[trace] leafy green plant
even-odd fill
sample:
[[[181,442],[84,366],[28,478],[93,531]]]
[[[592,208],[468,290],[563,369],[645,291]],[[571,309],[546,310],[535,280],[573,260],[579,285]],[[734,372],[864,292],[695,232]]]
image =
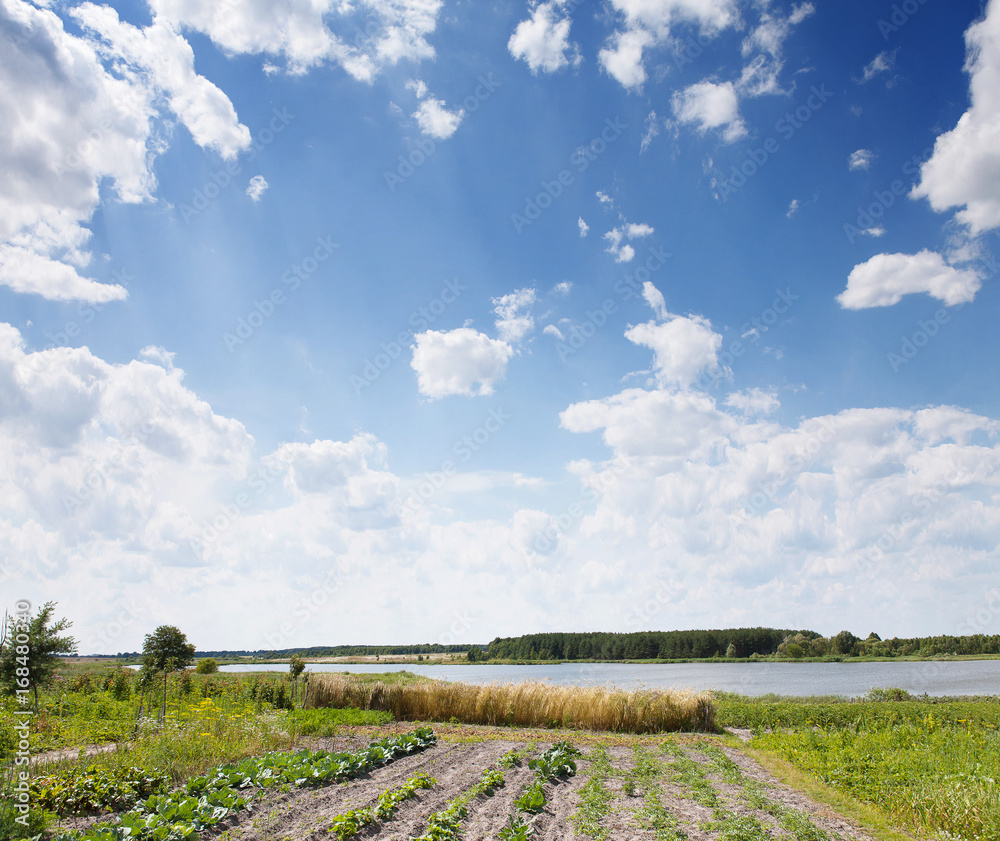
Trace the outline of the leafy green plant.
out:
[[[503,841],[527,841],[534,832],[533,819],[526,821],[518,815],[511,815],[508,821],[508,824],[499,831],[499,838]]]
[[[459,837],[462,822],[468,814],[468,806],[472,801],[481,796],[493,797],[496,789],[502,787],[505,782],[504,769],[485,769],[477,783],[448,803],[445,808],[429,816],[426,833],[411,841],[456,841]]]
[[[137,801],[166,790],[169,777],[164,774],[150,774],[140,768],[132,766],[118,767],[106,767],[91,765],[85,768],[73,768],[51,775],[32,779],[30,785],[30,797],[39,807],[64,815],[90,814],[105,811],[119,811],[131,808]]]
[[[353,778],[402,756],[429,748],[437,742],[430,727],[421,727],[410,733],[387,737],[353,753],[301,750],[294,754],[274,753],[217,767],[213,772],[192,779],[179,791],[151,796],[120,817],[116,824],[99,824],[84,832],[66,832],[56,837],[55,841],[120,841],[124,839],[154,839],[158,841],[180,841],[213,826],[241,809],[250,807],[249,801],[240,793],[249,789],[291,785],[298,787],[317,787]]]
[[[437,781],[425,774],[418,774],[411,778],[401,787],[383,793],[372,806],[362,807],[342,814],[333,819],[329,831],[343,841],[353,837],[369,825],[391,818],[398,804],[414,796],[418,790],[431,788]]]
[[[580,752],[566,741],[555,742],[555,744],[536,758],[529,761],[529,768],[535,771],[537,777],[542,780],[573,776],[578,769],[573,757],[580,756]]]
[[[515,804],[519,810],[531,813],[537,813],[541,812],[545,804],[545,797],[543,787],[541,781],[536,780],[533,784],[526,788],[524,792],[519,798],[515,800]]]

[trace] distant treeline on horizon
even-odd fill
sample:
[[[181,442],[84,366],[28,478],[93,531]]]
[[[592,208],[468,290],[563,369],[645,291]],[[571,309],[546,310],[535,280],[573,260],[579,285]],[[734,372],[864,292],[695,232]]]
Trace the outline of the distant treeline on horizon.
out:
[[[1000,654],[1000,635],[940,636],[920,638],[882,640],[875,632],[862,640],[846,630],[827,639],[815,631],[756,627],[739,629],[617,633],[604,632],[535,634],[495,639],[487,647],[486,658],[501,660],[573,660],[580,659],[611,660],[738,658],[764,657],[779,655],[793,658],[835,656],[875,656],[879,657]]]
[[[827,638],[814,631],[756,627],[732,629],[629,632],[579,632],[534,634],[495,639],[489,644],[338,645],[276,650],[197,650],[197,657],[230,658],[284,659],[294,654],[305,658],[461,654],[470,653],[470,661],[495,660],[535,661],[540,660],[619,660],[731,658],[744,659],[777,656],[792,658],[862,656],[879,657],[957,655],[1000,655],[1000,635],[935,636],[931,637],[882,639],[873,632],[863,640],[846,630]],[[142,658],[141,652],[120,652],[115,655],[93,655],[123,658]]]

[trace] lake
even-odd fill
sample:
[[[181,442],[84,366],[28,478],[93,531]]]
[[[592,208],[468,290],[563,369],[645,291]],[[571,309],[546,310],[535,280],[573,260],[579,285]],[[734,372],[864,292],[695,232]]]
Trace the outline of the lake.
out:
[[[772,693],[782,695],[834,695],[857,697],[876,687],[899,687],[912,693],[936,696],[977,695],[1000,695],[1000,660],[971,660],[967,661],[918,661],[861,663],[720,663],[650,664],[585,663],[529,666],[501,665],[346,664],[332,663],[308,664],[307,671],[371,673],[405,670],[436,679],[478,684],[496,681],[510,682],[541,680],[564,685],[605,685],[628,689],[665,688],[716,689],[754,696]],[[280,664],[222,666],[219,671],[287,671],[289,666]]]

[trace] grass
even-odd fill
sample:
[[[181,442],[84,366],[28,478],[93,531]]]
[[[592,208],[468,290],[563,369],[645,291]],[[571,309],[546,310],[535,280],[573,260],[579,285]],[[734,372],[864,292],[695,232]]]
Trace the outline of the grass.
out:
[[[637,744],[633,749],[634,767],[626,774],[625,791],[642,789],[643,804],[637,813],[640,827],[652,831],[655,841],[680,841],[688,836],[679,827],[678,820],[664,805],[659,781],[665,777],[666,771],[664,763],[647,748]]]
[[[589,837],[595,841],[605,841],[610,833],[610,828],[603,823],[611,812],[614,796],[607,786],[607,781],[614,772],[609,755],[603,745],[598,745],[584,758],[590,761],[590,768],[585,772],[589,778],[578,794],[580,802],[577,810],[570,819],[577,833]]]
[[[542,682],[502,683],[475,685],[429,681],[410,683],[363,682],[341,674],[315,674],[310,678],[309,707],[350,707],[391,712],[400,721],[455,721],[467,724],[531,727],[557,727],[629,733],[648,733],[715,729],[715,710],[709,693],[640,691],[623,691],[600,687],[558,686]]]
[[[719,698],[720,720],[754,729],[753,748],[785,761],[819,781],[877,809],[884,821],[919,832],[942,832],[955,839],[1000,838],[1000,703],[995,699],[913,699],[902,693],[881,689],[873,695],[880,700],[848,701],[770,698],[762,702],[730,696]]]

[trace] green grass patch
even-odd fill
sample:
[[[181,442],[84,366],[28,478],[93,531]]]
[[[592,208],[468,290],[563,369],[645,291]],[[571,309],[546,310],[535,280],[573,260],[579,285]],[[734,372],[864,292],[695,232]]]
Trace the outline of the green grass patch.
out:
[[[349,726],[383,725],[390,723],[394,720],[390,713],[376,710],[342,709],[299,709],[290,711],[287,716],[288,727],[295,735],[328,737],[336,735],[338,728]]]
[[[577,834],[584,835],[596,841],[604,841],[610,836],[610,828],[604,824],[611,811],[614,796],[607,786],[607,781],[614,772],[608,752],[603,745],[597,745],[584,758],[590,761],[590,766],[585,772],[589,778],[580,791],[580,804],[570,820]]]

